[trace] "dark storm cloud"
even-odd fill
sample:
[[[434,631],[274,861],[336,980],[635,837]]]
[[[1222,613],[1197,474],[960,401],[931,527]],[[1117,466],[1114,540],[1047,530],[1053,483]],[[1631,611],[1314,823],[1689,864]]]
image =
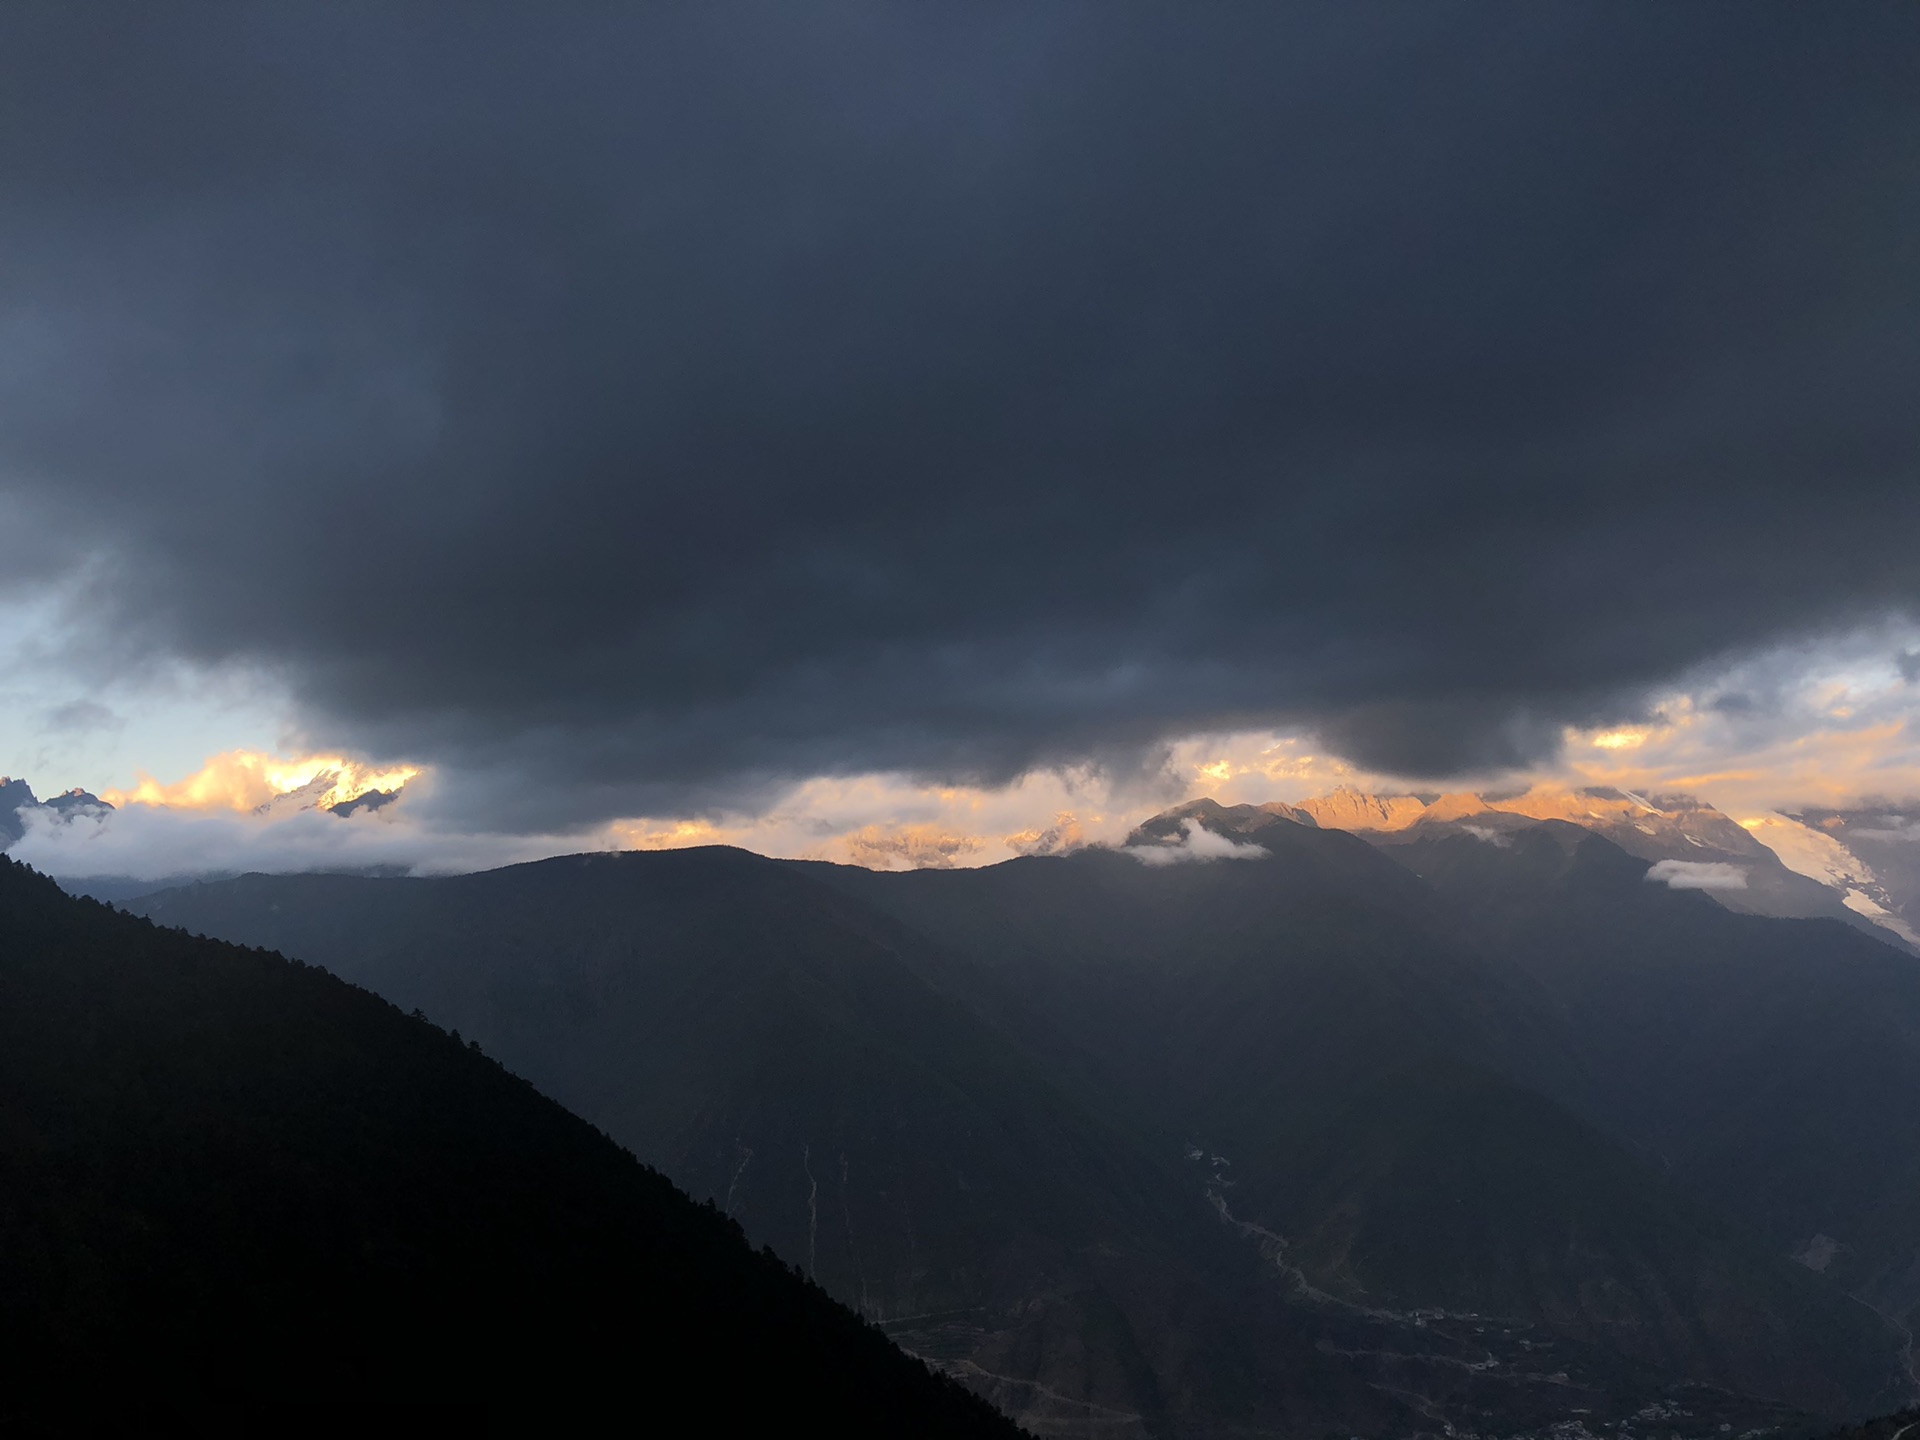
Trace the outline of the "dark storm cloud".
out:
[[[1565,722],[1631,716],[1644,689],[1706,656],[1915,602],[1920,440],[1920,26],[1911,7],[1339,6],[1253,12],[991,7],[368,7],[10,7],[0,19],[0,490],[5,578],[23,588],[77,573],[102,652],[269,664],[289,680],[317,736],[442,765],[448,794],[518,823],[686,808],[809,773],[890,768],[991,782],[1036,764],[1128,755],[1197,728],[1305,722],[1365,765],[1426,774],[1539,757]]]

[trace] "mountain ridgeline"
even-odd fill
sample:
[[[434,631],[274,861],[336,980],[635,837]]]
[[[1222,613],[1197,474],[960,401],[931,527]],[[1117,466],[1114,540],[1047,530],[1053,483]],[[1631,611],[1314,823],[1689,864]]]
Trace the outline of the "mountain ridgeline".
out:
[[[103,815],[115,809],[112,805],[83,789],[75,788],[41,802],[26,781],[7,776],[0,776],[0,851],[5,851],[25,833],[25,813],[38,811],[64,820],[79,815]]]
[[[298,962],[169,930],[63,894],[49,881],[0,858],[0,1422],[12,1433],[73,1433],[103,1409],[129,1430],[203,1426],[259,1404],[282,1416],[304,1403],[395,1401],[466,1407],[541,1428],[614,1413],[680,1433],[767,1433],[804,1422],[836,1434],[1014,1436],[1015,1427],[951,1381],[931,1373],[778,1259],[750,1249],[735,1226],[464,1042],[366,992]]]
[[[1145,865],[1129,851],[1091,850],[967,871],[886,873],[713,850],[572,857],[446,880],[264,875],[175,889],[135,903],[157,921],[293,954],[457,1030],[701,1198],[892,1336],[1044,1435],[1538,1434],[1573,1417],[1603,1429],[1668,1414],[1680,1430],[1811,1429],[1907,1403],[1920,1255],[1914,1160],[1920,1149],[1920,975],[1913,957],[1839,920],[1765,919],[1645,879],[1650,866],[1594,831],[1532,818],[1471,831],[1430,821],[1361,837],[1286,811],[1199,803],[1141,828],[1131,847],[1177,846],[1197,824],[1243,846],[1233,857]]]

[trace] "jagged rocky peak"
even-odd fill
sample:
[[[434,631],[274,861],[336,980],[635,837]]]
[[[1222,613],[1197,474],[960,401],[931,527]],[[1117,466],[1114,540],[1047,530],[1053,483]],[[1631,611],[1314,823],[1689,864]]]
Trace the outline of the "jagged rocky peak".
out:
[[[1300,805],[1324,826],[1359,832],[1381,845],[1416,841],[1436,827],[1452,827],[1484,839],[1552,821],[1594,832],[1652,866],[1654,878],[1685,888],[1702,888],[1726,908],[1765,915],[1838,918],[1877,928],[1920,950],[1920,900],[1920,865],[1898,870],[1910,847],[1892,844],[1876,872],[1834,838],[1846,825],[1823,823],[1818,831],[1791,817],[1743,825],[1703,799],[1686,793],[1642,793],[1611,786],[1573,787],[1542,785],[1522,791],[1448,794],[1426,803],[1413,796],[1379,797],[1346,787]],[[1896,826],[1902,818],[1884,804],[1872,811],[1877,827]],[[1895,834],[1891,827],[1858,831],[1864,837]],[[1833,812],[1822,812],[1814,819],[1826,823]]]
[[[1299,809],[1312,815],[1323,827],[1355,831],[1400,831],[1422,821],[1445,822],[1483,814],[1492,807],[1484,797],[1470,793],[1374,795],[1343,784],[1329,794],[1300,802]]]
[[[1609,786],[1562,790],[1542,787],[1497,804],[1497,808],[1536,819],[1559,819],[1600,831],[1643,858],[1708,858],[1693,852],[1709,851],[1729,857],[1750,860],[1770,857],[1772,853],[1739,824],[1708,802],[1687,794],[1642,795]]]
[[[259,816],[280,817],[307,811],[321,811],[344,818],[362,811],[377,811],[399,797],[405,782],[386,789],[371,787],[350,767],[321,769],[302,785],[282,793],[255,807],[253,813]]]
[[[1444,822],[1463,819],[1484,814],[1491,808],[1479,795],[1463,792],[1455,792],[1441,795],[1416,818],[1433,822]]]
[[[1638,819],[1669,818],[1672,814],[1699,811],[1720,813],[1691,796],[1646,797],[1627,790],[1605,786],[1571,788],[1555,786],[1537,786],[1518,795],[1483,796],[1490,807],[1540,820],[1555,819],[1583,825],[1604,824]]]
[[[79,815],[100,815],[112,810],[114,806],[80,787],[50,797],[44,802],[38,799],[26,780],[0,775],[0,850],[6,850],[24,836],[26,825],[24,813],[30,811],[51,812],[66,820]]]
[[[1408,794],[1380,796],[1343,786],[1324,796],[1302,802],[1297,809],[1312,815],[1322,827],[1381,834],[1410,831],[1411,827],[1450,824],[1508,830],[1533,822],[1560,821],[1601,832],[1641,858],[1732,859],[1748,862],[1773,857],[1745,828],[1707,802],[1688,794],[1645,795],[1612,786],[1576,787],[1540,785],[1522,791],[1445,794],[1435,797]]]
[[[76,787],[43,801],[44,808],[55,811],[65,817],[70,817],[76,814],[96,814],[114,810],[114,806],[81,787]]]
[[[1689,795],[1644,796],[1612,787],[1538,786],[1524,791],[1479,793],[1457,792],[1433,797],[1410,794],[1374,795],[1343,785],[1323,796],[1301,802],[1298,808],[1312,815],[1322,826],[1352,830],[1397,831],[1419,822],[1443,823],[1496,813],[1536,820],[1563,820],[1590,828],[1626,823],[1647,831],[1665,826],[1738,831],[1739,827],[1712,806]]]
[[[1152,816],[1134,829],[1127,838],[1128,846],[1178,843],[1186,836],[1186,823],[1193,820],[1207,830],[1223,836],[1248,836],[1276,824],[1291,823],[1318,829],[1318,822],[1309,810],[1282,802],[1224,806],[1209,797],[1203,797]]]
[[[1420,796],[1408,795],[1379,796],[1366,793],[1344,784],[1327,795],[1304,801],[1297,808],[1312,816],[1317,823],[1326,827],[1347,830],[1397,830],[1413,823],[1428,810],[1428,802]]]
[[[1547,785],[1507,792],[1375,795],[1344,785],[1325,795],[1293,804],[1224,806],[1210,797],[1191,801],[1146,820],[1127,837],[1129,846],[1179,845],[1193,822],[1220,836],[1246,840],[1282,822],[1354,832],[1387,849],[1433,838],[1436,831],[1454,830],[1504,846],[1512,833],[1555,821],[1596,833],[1651,866],[1651,877],[1679,888],[1701,888],[1725,908],[1764,915],[1839,918],[1920,950],[1920,866],[1911,857],[1920,851],[1920,803],[1904,808],[1883,802],[1864,812],[1815,812],[1812,825],[1781,816],[1759,836],[1711,804],[1685,793],[1644,794],[1611,786],[1572,787]],[[1872,868],[1834,838],[1838,834],[1874,850]],[[1824,845],[1825,852],[1808,856],[1809,844]]]

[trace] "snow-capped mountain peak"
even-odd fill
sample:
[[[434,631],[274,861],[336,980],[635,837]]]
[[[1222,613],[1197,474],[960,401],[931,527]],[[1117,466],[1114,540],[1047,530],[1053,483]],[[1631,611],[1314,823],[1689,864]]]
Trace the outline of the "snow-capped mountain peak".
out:
[[[1701,889],[1732,910],[1776,916],[1824,916],[1872,925],[1920,949],[1920,808],[1821,813],[1810,817],[1777,815],[1740,823],[1705,801],[1689,794],[1644,794],[1613,787],[1538,786],[1520,793],[1374,795],[1344,786],[1291,807],[1325,828],[1346,829],[1389,847],[1397,837],[1448,825],[1487,841],[1532,824],[1558,820],[1597,832],[1650,865],[1649,877],[1677,888]],[[1877,850],[1871,865],[1861,849]]]

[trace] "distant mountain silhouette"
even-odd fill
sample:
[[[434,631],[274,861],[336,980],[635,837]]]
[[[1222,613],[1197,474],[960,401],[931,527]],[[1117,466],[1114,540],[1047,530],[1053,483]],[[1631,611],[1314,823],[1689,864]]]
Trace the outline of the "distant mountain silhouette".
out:
[[[773,1256],[750,1251],[733,1223],[683,1193],[464,1042],[312,967],[166,929],[69,896],[23,867],[0,859],[0,1423],[11,1433],[72,1433],[99,1410],[124,1412],[114,1428],[129,1432],[197,1425],[264,1403],[283,1419],[289,1406],[348,1400],[468,1404],[536,1431],[612,1414],[660,1432],[1013,1436],[1015,1427],[956,1385],[931,1373]]]

